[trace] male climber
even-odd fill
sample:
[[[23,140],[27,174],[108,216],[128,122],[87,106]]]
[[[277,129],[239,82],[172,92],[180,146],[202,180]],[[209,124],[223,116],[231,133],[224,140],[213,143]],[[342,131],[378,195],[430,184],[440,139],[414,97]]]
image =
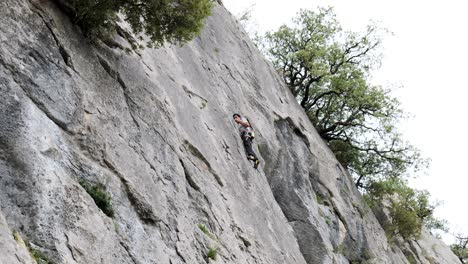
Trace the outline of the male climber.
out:
[[[254,137],[253,130],[249,122],[246,118],[241,116],[238,114],[233,114],[233,117],[236,123],[240,125],[239,128],[240,135],[244,145],[248,160],[252,160],[254,163],[254,168],[257,169],[260,162],[255,153],[252,146],[252,142]]]

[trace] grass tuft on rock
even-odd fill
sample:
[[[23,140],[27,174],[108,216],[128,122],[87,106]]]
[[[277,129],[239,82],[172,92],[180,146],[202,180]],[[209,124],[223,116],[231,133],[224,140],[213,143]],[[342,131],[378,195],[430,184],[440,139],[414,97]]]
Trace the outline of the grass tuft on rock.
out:
[[[208,252],[207,255],[207,256],[209,259],[216,260],[218,252],[219,249],[217,248],[212,248],[210,247]]]
[[[208,230],[206,226],[202,224],[198,224],[199,229],[206,235],[213,240],[218,241],[217,237]]]
[[[36,248],[31,245],[32,244],[28,242],[30,241],[24,241],[27,248],[31,256],[36,262],[38,264],[54,264],[43,252]]]
[[[39,264],[51,264],[54,262],[51,262],[45,254],[40,251],[39,250],[30,248],[30,253],[34,260]]]
[[[97,183],[97,184],[90,182],[86,180],[80,180],[79,183],[93,199],[95,203],[106,215],[110,217],[114,217],[114,210],[111,201],[112,200],[111,196],[106,190],[105,186],[101,183]]]

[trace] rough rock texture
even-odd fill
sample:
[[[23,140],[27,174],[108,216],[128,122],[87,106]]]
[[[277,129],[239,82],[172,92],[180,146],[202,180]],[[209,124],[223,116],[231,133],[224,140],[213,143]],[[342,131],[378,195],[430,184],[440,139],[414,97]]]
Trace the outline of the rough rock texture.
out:
[[[460,263],[445,245],[427,235],[402,249],[388,244],[384,232],[354,186],[350,177],[338,163],[271,66],[260,54],[224,7],[217,5],[201,37],[182,47],[169,46],[156,50],[132,50],[132,43],[137,42],[123,24],[112,41],[90,43],[59,8],[49,1],[1,0],[0,8],[0,186],[0,263],[34,263],[22,239],[26,240],[54,263],[257,263],[412,263],[407,258],[409,251],[417,263]],[[231,117],[234,112],[247,113],[257,132],[256,144],[262,161],[259,171],[255,171],[246,159],[242,145]],[[106,216],[80,184],[82,180],[104,184],[111,196],[115,214],[113,218]],[[209,249],[217,249],[216,261],[208,258]]]
[[[12,232],[5,220],[4,216],[0,213],[0,247],[1,251],[0,258],[0,263],[26,263],[30,264],[35,263],[29,254],[25,244],[21,237],[20,238],[17,234]]]
[[[417,241],[412,241],[401,248],[409,255],[413,255],[414,259],[426,264],[441,263],[460,263],[460,261],[453,253],[441,240],[437,239],[432,236],[426,231],[422,234],[421,238]]]

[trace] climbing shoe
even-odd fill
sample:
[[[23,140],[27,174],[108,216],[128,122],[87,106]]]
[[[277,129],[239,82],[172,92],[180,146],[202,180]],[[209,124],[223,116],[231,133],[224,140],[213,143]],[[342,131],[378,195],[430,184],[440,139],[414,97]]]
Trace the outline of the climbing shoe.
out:
[[[254,169],[257,169],[260,162],[259,159],[256,159],[254,162]]]

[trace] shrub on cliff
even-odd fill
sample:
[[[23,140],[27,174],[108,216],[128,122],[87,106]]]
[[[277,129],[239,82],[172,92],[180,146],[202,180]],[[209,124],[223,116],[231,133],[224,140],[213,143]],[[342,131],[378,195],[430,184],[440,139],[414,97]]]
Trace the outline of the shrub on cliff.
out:
[[[62,6],[66,6],[75,23],[79,25],[88,36],[96,36],[100,37],[113,34],[115,30],[116,23],[119,19],[119,14],[131,27],[134,33],[140,35],[144,34],[149,37],[148,46],[161,46],[166,42],[180,44],[188,41],[200,34],[203,27],[205,19],[210,15],[213,5],[211,0],[57,0]]]
[[[455,235],[456,241],[455,243],[450,246],[455,255],[458,257],[462,264],[463,263],[468,263],[468,236],[459,234],[460,235]]]
[[[80,184],[92,198],[99,209],[100,208],[107,216],[112,217],[114,217],[114,211],[111,200],[112,200],[111,196],[110,195],[106,190],[106,188],[103,184],[99,183],[96,184],[83,179],[79,181]]]
[[[384,181],[374,182],[370,184],[364,197],[371,208],[378,211],[382,208],[387,208],[388,210],[390,221],[383,226],[389,237],[393,237],[398,234],[405,239],[416,238],[420,236],[423,224],[431,230],[437,229],[442,230],[446,229],[444,221],[438,219],[434,217],[433,212],[436,206],[429,201],[429,193],[426,191],[420,191],[413,189],[407,185],[406,181],[398,178],[392,178]]]

